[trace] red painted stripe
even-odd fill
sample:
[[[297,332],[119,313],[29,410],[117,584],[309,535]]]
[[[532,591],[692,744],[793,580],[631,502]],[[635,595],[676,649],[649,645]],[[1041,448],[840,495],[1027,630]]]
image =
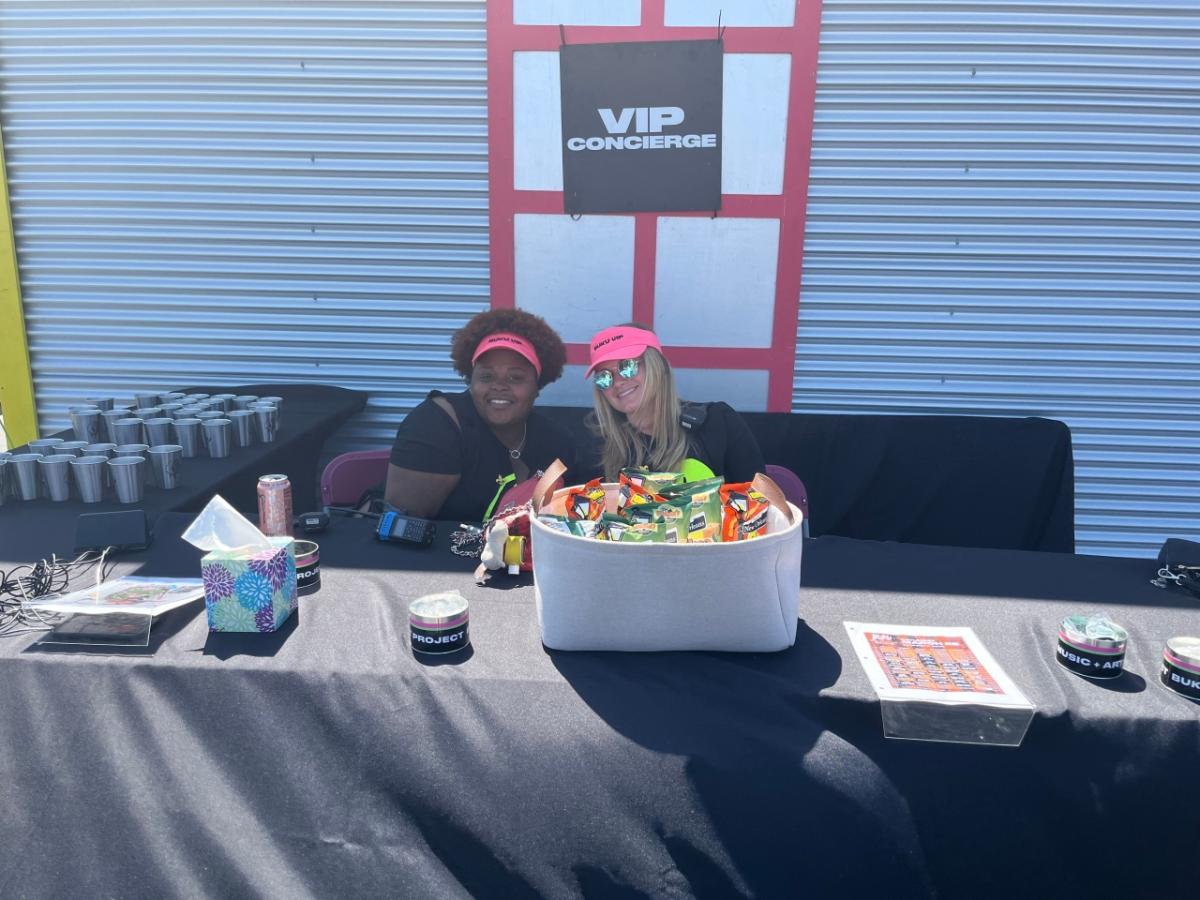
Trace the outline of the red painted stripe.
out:
[[[819,0],[796,4],[796,26],[791,29],[795,44],[792,54],[788,111],[787,145],[785,150],[783,193],[785,208],[781,217],[779,258],[777,270],[772,345],[778,356],[778,361],[772,369],[768,389],[767,410],[778,412],[791,411],[807,204],[821,11]]]
[[[565,26],[567,44],[575,44],[644,41],[713,40],[717,35],[715,19],[712,27],[618,26]],[[724,34],[724,49],[726,53],[760,52],[777,53],[793,53],[795,46],[794,28],[752,27],[731,27],[726,28]],[[516,39],[511,49],[520,50],[558,50],[561,44],[558,26],[528,25],[515,27]]]
[[[786,211],[786,199],[779,195],[761,195],[723,194],[722,207],[717,215],[724,217],[781,218]],[[517,190],[511,192],[514,213],[564,214],[563,192],[559,191],[543,191]],[[712,211],[680,211],[678,212],[646,213],[644,215],[655,215],[689,217],[712,217]]]
[[[658,215],[654,213],[638,213],[634,215],[635,223],[632,320],[654,327],[654,307]]]
[[[513,61],[512,48],[517,31],[512,24],[512,0],[493,0],[487,4],[487,85],[489,100],[488,114],[489,228],[491,301],[492,308],[512,308],[515,304],[515,247],[513,223],[514,199],[513,106]]]

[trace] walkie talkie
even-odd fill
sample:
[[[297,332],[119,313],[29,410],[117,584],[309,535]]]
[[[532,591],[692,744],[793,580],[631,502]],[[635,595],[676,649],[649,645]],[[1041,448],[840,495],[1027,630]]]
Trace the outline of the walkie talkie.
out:
[[[376,539],[383,541],[391,541],[429,547],[436,533],[436,524],[432,521],[415,517],[396,511],[389,511],[381,514],[376,533]]]

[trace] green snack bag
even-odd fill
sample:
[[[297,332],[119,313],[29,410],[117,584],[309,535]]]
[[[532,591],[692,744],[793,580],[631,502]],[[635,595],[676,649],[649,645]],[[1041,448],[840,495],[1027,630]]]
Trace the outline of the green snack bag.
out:
[[[677,529],[673,526],[661,521],[654,521],[645,523],[631,524],[620,534],[619,541],[624,542],[678,543]]]
[[[569,533],[576,536],[588,538],[596,538],[600,529],[600,523],[593,520],[570,520],[566,522]]]
[[[650,492],[661,494],[664,489],[683,483],[683,474],[671,472],[651,472],[643,467],[628,467],[621,470],[620,474],[625,476],[632,483]]]
[[[595,535],[596,539],[603,540],[620,541],[622,533],[630,527],[629,522],[617,515],[606,513],[600,517]]]
[[[669,500],[683,498],[687,498],[691,507],[688,512],[687,537],[688,542],[719,542],[721,538],[722,517],[723,515],[720,489],[724,482],[723,477],[719,476],[666,489],[665,494]]]

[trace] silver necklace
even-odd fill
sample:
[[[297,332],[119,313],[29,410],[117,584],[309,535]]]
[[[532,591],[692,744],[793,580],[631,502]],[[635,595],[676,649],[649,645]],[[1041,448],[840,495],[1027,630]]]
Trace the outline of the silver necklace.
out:
[[[516,448],[509,448],[508,451],[511,458],[515,461],[520,459],[527,437],[527,421],[523,426],[523,435],[520,442]]]

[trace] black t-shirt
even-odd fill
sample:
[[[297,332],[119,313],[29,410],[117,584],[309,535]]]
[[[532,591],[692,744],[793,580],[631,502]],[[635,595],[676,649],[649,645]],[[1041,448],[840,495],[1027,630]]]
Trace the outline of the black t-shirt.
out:
[[[693,423],[690,428],[685,429],[688,441],[688,457],[696,459],[708,466],[714,474],[723,476],[728,484],[750,481],[756,473],[764,472],[765,461],[755,438],[743,418],[725,402],[693,403],[684,401],[682,405],[684,421]],[[596,452],[592,457],[584,456],[585,468],[594,476],[604,474],[599,456],[601,449],[597,438]]]
[[[434,518],[478,523],[499,489],[498,479],[515,473],[510,453],[480,417],[468,392],[447,395],[434,390],[400,423],[391,454],[391,464],[414,471],[461,475],[460,480]],[[521,459],[535,476],[557,458],[568,466],[568,479],[576,466],[572,442],[564,430],[541,415],[534,408],[527,421],[527,433]],[[442,396],[450,403],[458,417],[458,425],[432,398]]]
[[[684,420],[699,418],[704,419],[687,430],[689,450],[687,455],[704,463],[717,475],[724,476],[726,483],[739,483],[748,481],[765,469],[765,461],[752,432],[738,413],[725,402],[683,403]]]

